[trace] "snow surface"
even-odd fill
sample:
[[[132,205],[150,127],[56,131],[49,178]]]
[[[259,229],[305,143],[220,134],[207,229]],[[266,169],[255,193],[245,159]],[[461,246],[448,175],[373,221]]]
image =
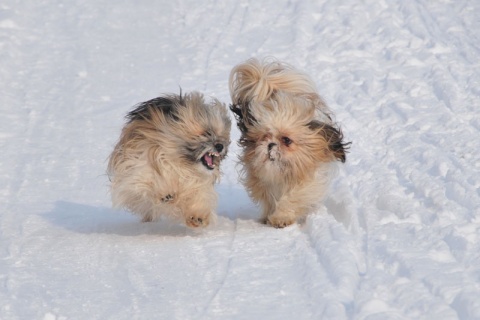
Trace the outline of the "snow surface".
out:
[[[119,1],[3,0],[0,9],[0,319],[480,319],[480,1],[292,0],[240,1]],[[310,73],[353,146],[321,210],[309,216],[305,223],[279,230],[257,223],[259,213],[237,180],[236,143],[232,143],[229,158],[224,161],[217,224],[199,233],[168,222],[142,223],[131,213],[111,210],[105,162],[119,135],[125,113],[134,105],[163,93],[198,90],[229,103],[227,80],[232,66],[249,58],[272,55]],[[233,128],[232,139],[239,138],[238,130]]]

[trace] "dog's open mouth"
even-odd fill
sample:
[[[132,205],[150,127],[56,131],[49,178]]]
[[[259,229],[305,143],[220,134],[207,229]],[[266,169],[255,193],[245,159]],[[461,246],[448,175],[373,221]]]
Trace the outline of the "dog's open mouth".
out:
[[[201,160],[203,164],[207,169],[212,170],[217,166],[220,161],[220,154],[215,152],[207,152],[201,159]]]

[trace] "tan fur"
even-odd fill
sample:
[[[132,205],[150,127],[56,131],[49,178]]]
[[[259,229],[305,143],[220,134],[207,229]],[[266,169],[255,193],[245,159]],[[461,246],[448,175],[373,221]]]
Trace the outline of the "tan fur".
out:
[[[243,182],[251,198],[262,206],[264,221],[276,227],[284,227],[293,223],[313,211],[325,193],[334,170],[332,164],[336,159],[345,161],[345,150],[341,132],[331,120],[330,111],[316,91],[315,85],[309,77],[286,64],[275,61],[267,61],[261,62],[255,59],[251,59],[234,67],[230,75],[229,85],[233,104],[231,108],[236,115],[239,128],[243,132],[239,144],[244,148],[239,160],[243,163]]]
[[[152,100],[145,103],[123,128],[120,138],[109,159],[108,172],[111,182],[112,203],[116,207],[123,207],[141,216],[143,221],[152,221],[163,215],[172,217],[180,220],[190,227],[206,226],[215,216],[217,197],[214,187],[220,176],[219,163],[226,155],[229,143],[230,123],[225,105],[216,100],[206,105],[202,94],[193,92],[182,97],[177,95],[165,96],[171,103],[171,108],[161,109],[162,102]],[[215,166],[211,171],[201,162],[201,158],[208,152],[217,152],[219,156],[212,160]],[[215,150],[215,144],[222,144],[224,148],[220,153]]]

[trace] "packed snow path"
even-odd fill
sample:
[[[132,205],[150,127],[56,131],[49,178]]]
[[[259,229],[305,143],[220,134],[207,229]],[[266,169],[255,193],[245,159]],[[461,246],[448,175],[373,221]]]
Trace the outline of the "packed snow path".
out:
[[[5,1],[0,4],[0,269],[0,319],[480,319],[480,2],[476,1],[150,1]],[[111,210],[105,161],[118,137],[125,113],[135,104],[168,92],[198,90],[229,103],[227,76],[234,65],[251,57],[274,56],[310,73],[353,146],[321,210],[301,224],[279,230],[257,223],[258,210],[250,201],[238,181],[235,141],[223,168],[217,224],[199,233],[168,222],[143,223],[128,213]],[[240,136],[234,127],[232,140]]]

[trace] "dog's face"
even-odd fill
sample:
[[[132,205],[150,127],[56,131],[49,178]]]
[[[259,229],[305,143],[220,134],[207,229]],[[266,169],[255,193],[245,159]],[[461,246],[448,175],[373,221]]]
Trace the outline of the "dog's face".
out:
[[[225,105],[215,99],[209,104],[205,103],[203,97],[200,93],[193,92],[184,96],[173,95],[148,101],[139,106],[128,115],[131,123],[137,122],[137,127],[141,128],[142,136],[156,147],[151,149],[158,153],[162,153],[161,157],[168,158],[168,160],[179,165],[197,166],[200,170],[217,171],[220,163],[226,156],[230,142],[230,130],[231,124]],[[160,155],[152,155],[157,158]]]
[[[226,156],[230,142],[230,129],[231,125],[224,105],[217,101],[212,104],[203,106],[205,108],[192,108],[184,113],[180,113],[184,123],[181,127],[181,137],[183,140],[179,151],[182,156],[193,163],[203,166],[206,170],[213,170],[218,169],[220,163]]]
[[[303,179],[314,172],[320,163],[338,160],[345,161],[345,153],[342,132],[331,124],[317,120],[315,116],[316,109],[312,100],[307,97],[284,94],[277,94],[274,99],[266,100],[260,103],[251,101],[248,108],[243,108],[249,112],[243,116],[244,129],[242,131],[242,138],[240,143],[245,147],[243,162],[259,173],[257,174],[270,180],[280,176],[292,179]]]

